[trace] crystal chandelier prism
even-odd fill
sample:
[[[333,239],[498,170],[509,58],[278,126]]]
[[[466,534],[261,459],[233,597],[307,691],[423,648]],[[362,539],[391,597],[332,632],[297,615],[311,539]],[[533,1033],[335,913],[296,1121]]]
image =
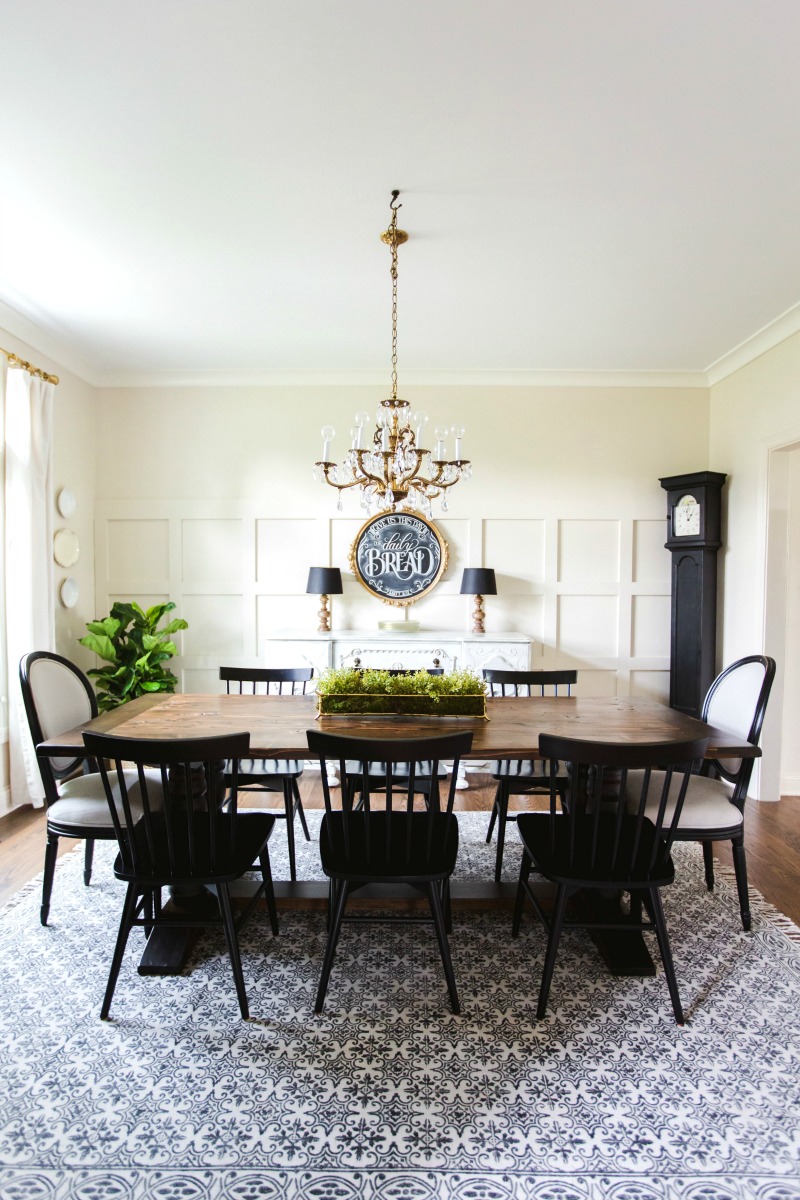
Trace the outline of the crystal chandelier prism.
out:
[[[406,509],[417,509],[430,518],[433,500],[440,499],[443,513],[448,509],[447,492],[456,482],[471,475],[471,463],[461,457],[464,426],[436,426],[434,450],[424,448],[423,439],[429,416],[423,411],[412,412],[409,402],[397,396],[397,313],[398,247],[408,241],[408,234],[397,227],[398,191],[394,189],[390,203],[391,224],[380,236],[391,252],[392,314],[391,396],[381,402],[374,432],[369,431],[370,413],[363,411],[356,413],[350,448],[341,465],[330,460],[330,447],[335,431],[329,424],[322,428],[323,447],[322,458],[314,466],[314,477],[337,489],[339,493],[337,508],[342,511],[342,492],[355,488],[360,494],[361,504],[367,513],[395,510],[402,504]],[[454,439],[454,457],[447,459],[446,440],[450,434]]]

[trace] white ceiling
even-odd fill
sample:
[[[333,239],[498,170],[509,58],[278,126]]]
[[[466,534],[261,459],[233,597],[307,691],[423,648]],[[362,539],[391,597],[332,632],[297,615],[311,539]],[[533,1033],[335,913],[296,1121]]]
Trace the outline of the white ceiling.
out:
[[[6,0],[0,12],[0,300],[44,331],[37,344],[99,383],[178,372],[279,377],[281,372],[389,378],[390,254],[377,238],[389,221],[390,191],[401,188],[401,224],[412,236],[400,252],[399,381],[450,372],[701,372],[800,302],[800,5],[790,0],[279,0]]]

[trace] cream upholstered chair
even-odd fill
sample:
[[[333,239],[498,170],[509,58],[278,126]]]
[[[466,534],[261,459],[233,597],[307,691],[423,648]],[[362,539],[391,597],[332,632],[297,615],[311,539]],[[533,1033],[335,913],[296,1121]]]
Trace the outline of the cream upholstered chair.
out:
[[[746,931],[751,927],[744,839],[744,809],[755,758],[705,761],[699,773],[691,777],[675,836],[677,840],[702,842],[706,883],[709,890],[713,890],[714,880],[712,844],[716,841],[731,841],[742,923]],[[701,718],[711,726],[731,733],[754,746],[758,743],[776,667],[775,661],[768,656],[752,655],[735,661],[717,676],[705,697]],[[629,788],[636,790],[637,782],[632,771],[629,777]],[[634,800],[629,797],[629,809]]]
[[[85,839],[84,882],[88,886],[91,879],[94,840],[116,840],[116,835],[102,780],[93,761],[82,750],[74,756],[59,758],[37,756],[47,809],[47,837],[40,916],[42,925],[47,925],[59,838]],[[61,655],[38,650],[22,657],[19,670],[24,703],[34,746],[96,716],[98,712],[95,694],[88,679],[79,668]],[[135,770],[124,773],[128,790],[135,805],[139,786]],[[153,784],[160,790],[160,782],[155,772]]]

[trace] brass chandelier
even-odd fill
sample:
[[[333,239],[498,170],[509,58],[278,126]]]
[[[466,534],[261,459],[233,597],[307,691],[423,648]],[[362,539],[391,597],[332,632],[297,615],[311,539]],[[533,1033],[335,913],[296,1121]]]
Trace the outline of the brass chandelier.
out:
[[[392,313],[391,396],[382,401],[377,413],[377,424],[371,439],[367,427],[371,416],[365,411],[356,412],[350,448],[341,465],[329,460],[330,445],[336,431],[329,425],[322,427],[323,449],[321,460],[315,463],[314,476],[339,490],[337,509],[342,511],[342,492],[352,488],[360,489],[361,504],[367,513],[395,510],[402,504],[406,509],[417,509],[430,518],[433,500],[441,498],[441,511],[448,511],[447,490],[461,479],[471,476],[471,463],[460,458],[464,426],[438,426],[435,430],[436,443],[433,452],[421,444],[429,415],[419,410],[412,412],[408,401],[397,397],[397,312],[398,246],[408,241],[408,233],[397,228],[398,190],[393,190],[390,205],[392,216],[389,228],[379,236],[391,251]],[[454,458],[446,459],[446,439],[451,432],[454,438]]]

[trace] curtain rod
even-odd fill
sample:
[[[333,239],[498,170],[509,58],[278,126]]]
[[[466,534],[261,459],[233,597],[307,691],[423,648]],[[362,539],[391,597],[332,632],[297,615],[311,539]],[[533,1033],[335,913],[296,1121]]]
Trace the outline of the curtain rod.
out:
[[[26,370],[32,375],[41,377],[44,381],[59,385],[59,377],[44,371],[23,360],[16,354],[0,347],[0,353],[4,355],[7,359],[10,367],[20,368]]]

